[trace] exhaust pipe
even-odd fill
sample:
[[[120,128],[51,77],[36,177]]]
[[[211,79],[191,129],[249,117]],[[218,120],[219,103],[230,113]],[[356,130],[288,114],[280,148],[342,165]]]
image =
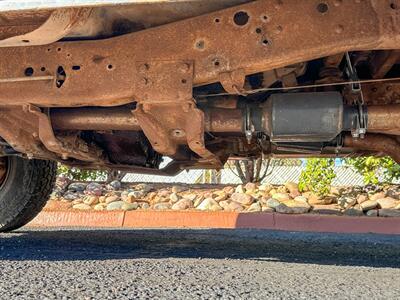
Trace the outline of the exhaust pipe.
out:
[[[331,141],[342,132],[351,132],[357,127],[360,111],[358,107],[344,105],[341,94],[337,92],[322,92],[320,93],[303,93],[273,94],[262,106],[248,105],[242,109],[234,108],[218,108],[210,107],[204,109],[206,132],[243,134],[250,126],[256,132],[263,132],[267,134],[272,142],[322,142]],[[141,131],[141,126],[128,107],[97,108],[85,107],[87,108],[51,108],[50,115],[54,130],[112,130]],[[381,106],[364,106],[361,111],[366,118],[366,128],[368,132],[395,135],[400,135],[400,104]]]

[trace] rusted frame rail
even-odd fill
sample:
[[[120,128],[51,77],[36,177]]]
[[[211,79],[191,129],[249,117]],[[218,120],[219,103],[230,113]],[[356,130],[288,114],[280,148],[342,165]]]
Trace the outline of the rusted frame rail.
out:
[[[244,76],[318,58],[348,51],[380,49],[396,49],[400,47],[400,11],[394,0],[339,1],[335,0],[318,1],[312,0],[260,0],[209,14],[114,38],[92,41],[59,42],[46,46],[0,48],[0,101],[0,105],[22,105],[31,104],[42,107],[111,106],[137,102],[138,106],[134,113],[147,137],[158,152],[173,155],[181,144],[187,145],[206,164],[218,165],[218,159],[205,148],[203,137],[204,117],[192,98],[192,87],[220,81],[227,91],[239,94],[243,92]],[[36,76],[46,76],[54,79],[34,80]],[[16,134],[14,139],[8,143],[19,143]],[[25,76],[27,81],[12,81]],[[0,119],[0,137],[4,127]],[[183,136],[173,136],[178,131],[183,132]],[[38,143],[38,134],[33,142]],[[23,136],[23,129],[18,133]]]

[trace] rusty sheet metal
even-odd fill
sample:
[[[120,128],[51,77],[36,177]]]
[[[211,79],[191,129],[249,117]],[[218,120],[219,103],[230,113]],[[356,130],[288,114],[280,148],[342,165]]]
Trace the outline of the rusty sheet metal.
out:
[[[366,105],[396,104],[400,103],[400,82],[393,82],[391,83],[376,83],[364,84],[362,85],[363,97]]]
[[[53,11],[47,20],[38,28],[30,32],[20,35],[10,37],[0,40],[0,47],[9,47],[45,45],[56,42],[66,36],[72,30],[74,26],[84,23],[90,15],[91,10],[87,8],[75,9],[77,8],[71,8],[67,9],[62,9]]]
[[[294,0],[280,1],[261,0],[201,16],[138,32],[104,40],[55,43],[49,46],[10,48],[0,48],[0,78],[20,77],[28,67],[33,67],[35,74],[54,75],[61,65],[66,71],[66,80],[60,88],[50,82],[34,82],[24,83],[24,88],[18,83],[4,83],[0,85],[0,103],[31,103],[41,106],[89,106],[93,105],[108,106],[129,103],[138,97],[137,85],[141,78],[136,68],[136,63],[142,61],[151,62],[160,60],[193,61],[193,82],[195,86],[219,81],[221,73],[243,69],[246,74],[269,70],[300,62],[354,50],[377,49],[394,49],[400,46],[400,11],[390,7],[391,1],[386,0],[350,1],[325,1],[327,10],[321,9],[316,1],[298,1]],[[159,91],[160,97],[164,91]]]

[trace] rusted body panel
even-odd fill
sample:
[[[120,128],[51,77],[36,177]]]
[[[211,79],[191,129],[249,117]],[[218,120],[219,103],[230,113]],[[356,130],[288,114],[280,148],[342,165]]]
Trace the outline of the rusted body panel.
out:
[[[140,98],[140,91],[146,78],[137,71],[138,62],[182,62],[191,61],[194,66],[192,82],[194,86],[220,81],[220,74],[243,69],[245,75],[281,67],[296,63],[343,52],[369,49],[395,49],[400,43],[400,13],[390,8],[390,1],[374,0],[360,2],[344,1],[337,5],[330,5],[328,13],[320,13],[314,1],[289,1],[281,2],[262,0],[202,16],[105,40],[55,43],[49,46],[13,48],[0,48],[0,57],[8,57],[0,61],[0,79],[23,77],[26,68],[33,68],[34,72],[32,76],[47,75],[57,76],[56,71],[60,65],[64,68],[67,78],[61,88],[56,87],[55,80],[31,81],[29,77],[25,83],[3,83],[0,87],[0,103],[26,104],[31,103],[40,106],[108,106],[125,104]],[[248,22],[242,26],[236,25],[233,20],[238,12],[246,12],[249,17]],[[178,80],[173,87],[178,87],[182,84]],[[77,71],[73,70],[74,65],[81,68]],[[261,29],[261,33],[256,32],[257,27]],[[158,91],[161,96],[164,92]]]
[[[107,153],[104,142],[112,140],[114,150],[125,145],[113,131],[143,132],[145,136],[136,143],[144,147],[143,154],[168,155],[179,161],[170,166],[167,172],[172,173],[185,167],[220,167],[229,155],[260,155],[260,151],[269,153],[279,148],[292,149],[271,144],[252,119],[271,117],[256,111],[262,101],[267,101],[269,94],[262,98],[252,91],[256,81],[261,82],[262,91],[268,93],[268,87],[284,93],[286,88],[295,89],[304,76],[308,81],[301,91],[336,91],[340,88],[345,103],[360,106],[356,121],[363,124],[349,124],[353,132],[354,127],[368,125],[368,132],[381,134],[371,136],[371,141],[388,142],[388,147],[367,147],[368,135],[363,142],[346,137],[343,146],[338,141],[329,141],[329,147],[343,147],[360,151],[373,151],[384,152],[397,158],[394,150],[397,140],[389,135],[400,135],[400,126],[397,121],[400,111],[396,103],[400,102],[397,82],[388,82],[398,71],[394,66],[399,63],[400,34],[400,2],[391,0],[337,1],[260,0],[248,3],[244,0],[218,2],[210,0],[200,10],[200,0],[189,10],[189,4],[173,3],[176,13],[167,18],[141,19],[138,15],[136,24],[132,19],[134,8],[129,6],[119,20],[116,6],[108,9],[104,19],[100,18],[103,7],[51,9],[38,13],[39,18],[29,26],[14,26],[12,30],[0,30],[0,126],[0,135],[11,148],[28,156],[62,160],[72,165],[82,165],[88,167],[143,168],[115,161],[119,153]],[[345,59],[348,52],[355,53],[354,64],[368,64],[368,71],[360,67],[362,77],[375,79],[364,84],[356,91],[354,82],[346,86],[346,81],[358,80],[357,74],[349,74]],[[319,60],[322,64],[317,77],[308,73],[308,62]],[[217,97],[208,99],[208,94],[226,93],[231,99]],[[202,90],[205,104],[200,101],[193,90]],[[151,157],[145,157],[146,165],[156,166]],[[368,121],[364,125],[363,107],[368,110]],[[22,120],[13,128],[13,120]],[[353,103],[359,97],[362,103]],[[137,135],[131,137],[135,144]],[[129,155],[121,152],[121,158]],[[28,12],[20,12],[26,17]]]

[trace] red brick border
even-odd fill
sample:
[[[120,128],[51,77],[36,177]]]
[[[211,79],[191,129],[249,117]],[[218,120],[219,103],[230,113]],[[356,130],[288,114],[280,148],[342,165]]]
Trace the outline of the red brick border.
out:
[[[38,227],[103,227],[126,228],[220,228],[233,229],[237,228],[282,230],[293,231],[327,232],[348,233],[367,233],[400,234],[400,218],[364,217],[353,217],[309,214],[305,215],[290,215],[270,213],[246,213],[224,212],[178,211],[131,211],[127,212],[119,211],[108,212],[60,211],[42,211],[28,226]]]

